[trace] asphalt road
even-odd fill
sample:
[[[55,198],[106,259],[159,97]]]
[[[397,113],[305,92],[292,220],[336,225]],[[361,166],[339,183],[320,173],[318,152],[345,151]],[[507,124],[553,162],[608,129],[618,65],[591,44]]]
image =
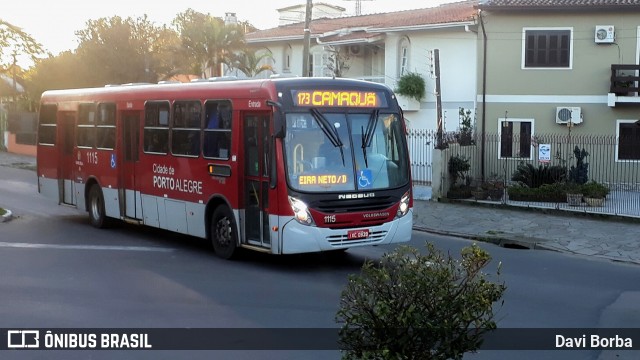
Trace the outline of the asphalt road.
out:
[[[373,247],[354,249],[339,257],[314,254],[278,257],[249,253],[236,261],[226,261],[215,257],[206,241],[150,228],[121,224],[105,231],[89,227],[86,214],[55,204],[37,194],[33,171],[0,167],[0,206],[12,209],[18,218],[0,225],[0,328],[269,328],[286,327],[293,328],[336,327],[334,317],[338,308],[340,293],[350,274],[357,273],[366,259],[377,259],[393,247]],[[494,272],[498,262],[502,263],[501,278],[507,285],[503,306],[496,312],[500,328],[560,328],[637,327],[640,321],[637,305],[640,301],[640,286],[637,266],[572,256],[548,251],[505,249],[489,244],[480,244],[491,252],[494,260],[487,271]],[[148,351],[11,351],[0,354],[0,358],[33,359],[201,359],[338,359],[339,351]],[[639,358],[635,352],[561,351],[483,351],[464,357],[472,359],[614,359]],[[458,254],[470,241],[415,232],[410,245],[420,248],[428,240],[444,251]]]

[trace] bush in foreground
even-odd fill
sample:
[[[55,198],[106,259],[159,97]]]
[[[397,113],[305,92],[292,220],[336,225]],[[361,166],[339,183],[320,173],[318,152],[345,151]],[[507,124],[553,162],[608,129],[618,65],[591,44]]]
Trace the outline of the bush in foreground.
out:
[[[414,248],[404,246],[389,254],[384,255],[379,263],[368,261],[364,264],[360,275],[351,275],[348,284],[342,293],[339,310],[336,317],[337,322],[343,324],[340,333],[344,359],[462,359],[464,353],[477,350],[482,343],[483,333],[496,328],[493,304],[500,300],[506,288],[503,283],[490,282],[482,270],[491,260],[490,255],[475,244],[462,250],[460,261],[435,249],[433,245],[427,244],[427,255],[422,255]]]

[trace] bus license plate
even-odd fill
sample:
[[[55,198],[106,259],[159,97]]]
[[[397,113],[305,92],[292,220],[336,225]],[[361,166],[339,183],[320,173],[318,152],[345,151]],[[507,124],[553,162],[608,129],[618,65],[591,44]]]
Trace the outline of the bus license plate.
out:
[[[368,228],[363,230],[351,230],[347,232],[347,240],[350,240],[361,239],[369,237],[369,232]]]

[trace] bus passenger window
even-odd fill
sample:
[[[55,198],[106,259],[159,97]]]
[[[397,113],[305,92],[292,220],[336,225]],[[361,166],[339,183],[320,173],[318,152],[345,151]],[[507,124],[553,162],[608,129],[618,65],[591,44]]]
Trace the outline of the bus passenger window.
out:
[[[78,127],[77,132],[77,138],[76,140],[77,146],[82,147],[91,148],[95,146],[96,141],[95,136],[96,138],[95,130],[96,132],[95,123],[96,108],[95,104],[88,103],[90,104],[80,104],[79,107]]]
[[[174,106],[172,137],[172,153],[176,155],[199,156],[200,152],[200,132],[201,124],[202,106],[199,101],[175,101]]]
[[[144,136],[144,150],[145,152],[166,154],[168,152],[169,134],[169,130],[168,125],[169,121],[169,102],[165,101],[155,101],[145,103],[145,124],[143,136]]]
[[[213,158],[228,159],[230,155],[231,135],[231,122],[232,116],[231,105],[229,101],[223,100],[214,101],[210,100],[205,103],[205,115],[206,121],[203,139],[203,156],[209,158]]]
[[[116,106],[112,103],[104,103],[98,105],[98,119],[96,127],[96,148],[111,150],[115,148],[115,139],[116,135],[115,126],[115,118]]]

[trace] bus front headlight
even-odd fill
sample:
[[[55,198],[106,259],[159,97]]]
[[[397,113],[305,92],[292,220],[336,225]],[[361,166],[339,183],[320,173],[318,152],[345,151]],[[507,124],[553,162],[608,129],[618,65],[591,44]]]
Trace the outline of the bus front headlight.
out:
[[[289,196],[288,199],[291,207],[294,213],[295,220],[304,225],[313,225],[314,223],[310,213],[306,204],[302,201],[293,197]]]
[[[401,198],[397,213],[397,218],[400,218],[404,216],[408,213],[409,209],[410,198],[411,194],[409,189]]]

